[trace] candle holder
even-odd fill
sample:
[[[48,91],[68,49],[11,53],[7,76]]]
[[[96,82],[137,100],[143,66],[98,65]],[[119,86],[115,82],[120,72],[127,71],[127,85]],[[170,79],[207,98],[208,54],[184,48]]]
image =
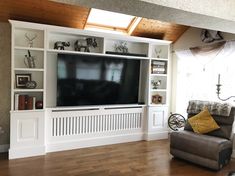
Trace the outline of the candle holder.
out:
[[[216,84],[217,90],[216,88],[217,91],[216,92],[218,99],[222,101],[226,101],[230,99],[231,98],[235,98],[235,96],[231,96],[227,98],[222,98],[220,97],[221,91],[220,93],[222,84],[220,84],[220,73],[218,76],[218,84]]]

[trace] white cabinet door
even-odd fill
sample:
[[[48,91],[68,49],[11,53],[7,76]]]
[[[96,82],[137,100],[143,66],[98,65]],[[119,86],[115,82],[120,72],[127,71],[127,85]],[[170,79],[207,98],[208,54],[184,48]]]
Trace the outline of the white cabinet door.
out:
[[[167,139],[168,137],[168,129],[167,125],[168,115],[168,106],[152,106],[148,107],[148,122],[146,127],[145,136],[145,140],[149,141],[152,140]]]
[[[16,150],[26,148],[31,148],[35,147],[44,146],[45,144],[45,128],[44,111],[33,111],[31,112],[11,112],[11,136],[10,141],[11,139],[10,146],[10,150]]]
[[[167,115],[167,108],[163,107],[165,108],[155,108],[151,110],[152,122],[152,127],[155,128],[164,128],[166,127]]]

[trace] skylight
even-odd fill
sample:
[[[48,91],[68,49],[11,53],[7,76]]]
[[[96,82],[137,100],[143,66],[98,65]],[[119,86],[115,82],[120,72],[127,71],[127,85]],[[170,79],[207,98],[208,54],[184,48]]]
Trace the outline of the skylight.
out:
[[[121,32],[128,33],[130,27],[137,21],[140,22],[137,20],[137,17],[129,15],[113,12],[96,9],[91,9],[85,28],[88,29],[94,30],[95,28],[101,30],[112,30],[117,32]]]

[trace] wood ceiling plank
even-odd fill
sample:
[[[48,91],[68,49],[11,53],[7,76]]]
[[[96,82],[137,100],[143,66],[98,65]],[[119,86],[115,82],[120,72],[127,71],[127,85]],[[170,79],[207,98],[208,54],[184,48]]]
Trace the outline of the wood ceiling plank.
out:
[[[57,25],[70,27],[74,27],[78,28],[83,29],[89,13],[89,8],[82,7],[63,4],[50,1],[46,0],[6,0],[8,1],[3,0],[5,1],[0,1],[0,20],[6,22],[10,19],[20,20],[47,24]]]
[[[160,39],[169,40],[174,42],[190,27],[186,26],[175,24],[164,22],[159,21],[150,19],[143,18],[132,33],[131,35],[136,36],[137,36],[152,38]]]

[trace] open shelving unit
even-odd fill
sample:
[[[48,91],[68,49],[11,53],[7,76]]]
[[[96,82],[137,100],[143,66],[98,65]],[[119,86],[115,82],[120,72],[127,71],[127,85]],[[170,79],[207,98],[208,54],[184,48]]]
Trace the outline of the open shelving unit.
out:
[[[12,82],[11,86],[12,92],[11,96],[12,98],[11,108],[12,112],[15,111],[20,111],[18,106],[14,103],[19,100],[19,95],[23,95],[29,97],[34,97],[35,102],[29,102],[35,104],[39,101],[44,105],[39,109],[44,109],[45,107],[44,103],[45,99],[45,51],[45,33],[44,29],[31,28],[23,27],[13,27],[12,30]],[[35,81],[36,85],[34,88],[25,86],[28,81]],[[34,62],[34,66],[30,66],[26,58],[29,57],[29,53]],[[31,109],[22,109],[25,110],[31,110],[36,109],[35,105],[28,107]],[[24,105],[28,103],[28,100],[25,99]],[[29,40],[36,38],[32,42]]]

